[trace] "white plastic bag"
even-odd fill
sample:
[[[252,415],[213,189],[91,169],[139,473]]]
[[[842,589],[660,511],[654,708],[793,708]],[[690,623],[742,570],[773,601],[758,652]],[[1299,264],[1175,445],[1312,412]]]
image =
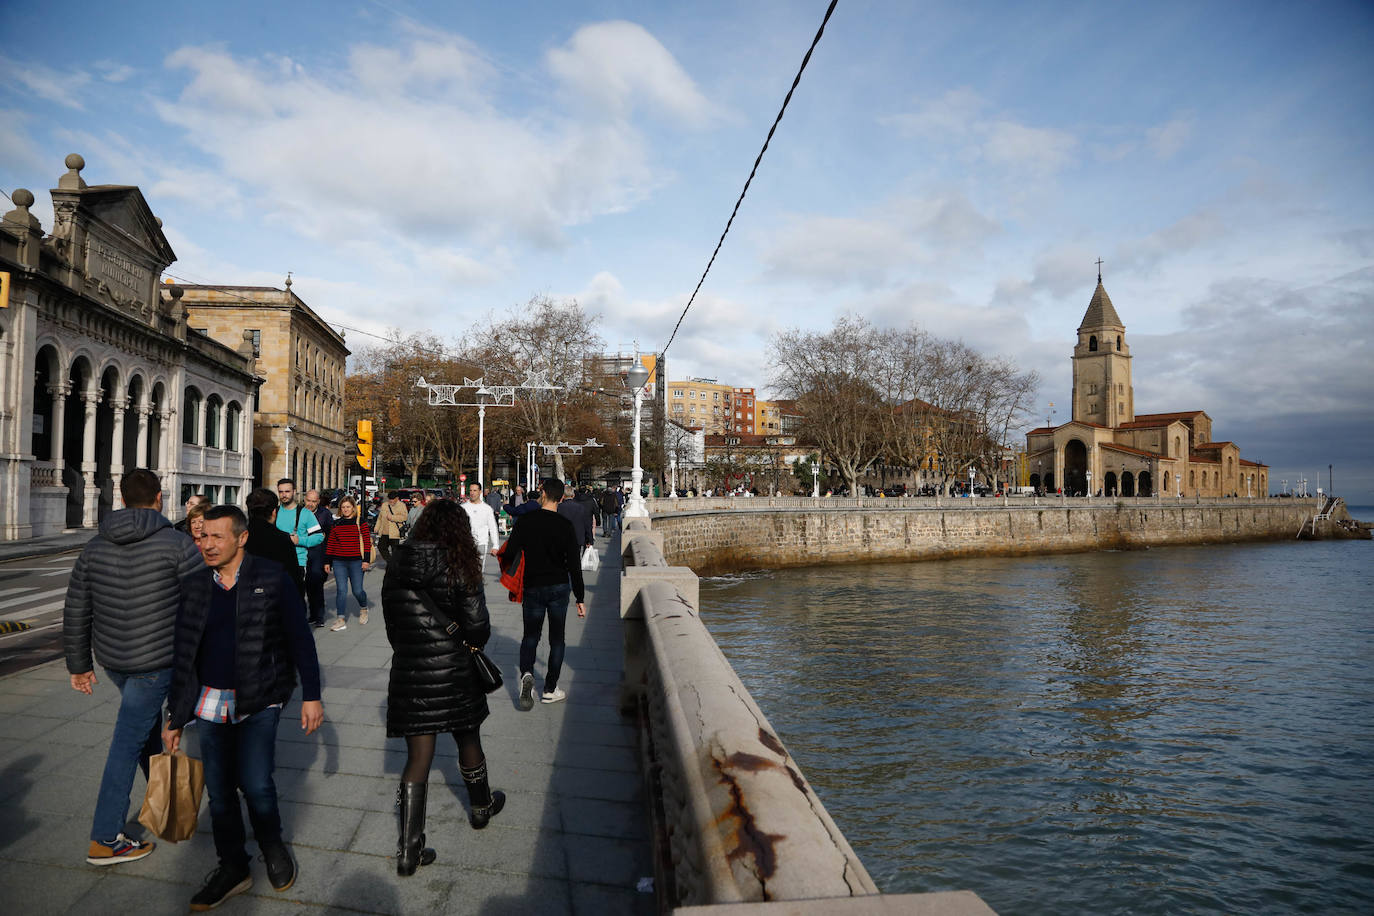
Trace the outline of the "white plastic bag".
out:
[[[587,546],[582,553],[581,562],[581,568],[585,571],[596,571],[599,567],[599,556],[594,546]]]

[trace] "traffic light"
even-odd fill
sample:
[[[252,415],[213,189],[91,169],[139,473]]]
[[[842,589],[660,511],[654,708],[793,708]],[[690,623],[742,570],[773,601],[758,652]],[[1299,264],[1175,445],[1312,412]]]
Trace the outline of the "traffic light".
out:
[[[371,469],[373,450],[373,437],[372,424],[370,420],[363,419],[356,422],[357,463],[366,470]]]
[[[0,308],[9,308],[10,283],[11,277],[9,272],[4,271],[0,271]]]

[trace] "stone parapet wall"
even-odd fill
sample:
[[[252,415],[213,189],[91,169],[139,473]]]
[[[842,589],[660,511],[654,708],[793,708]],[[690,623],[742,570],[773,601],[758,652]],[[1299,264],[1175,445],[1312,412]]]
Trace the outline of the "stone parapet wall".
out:
[[[622,541],[621,609],[625,643],[622,707],[638,716],[641,727],[641,763],[654,824],[656,879],[660,911],[718,913],[786,913],[795,916],[829,916],[836,913],[925,914],[929,916],[995,916],[974,892],[883,896],[777,735],[698,617],[698,580],[690,569],[669,566],[648,519],[627,519]]]
[[[663,535],[663,552],[669,562],[705,574],[739,570],[853,562],[917,560],[971,556],[1020,555],[1173,545],[1295,538],[1303,523],[1317,512],[1316,501],[1286,499],[1177,501],[1077,499],[1003,500],[914,500],[759,498],[726,500],[683,499],[651,501],[654,531]]]

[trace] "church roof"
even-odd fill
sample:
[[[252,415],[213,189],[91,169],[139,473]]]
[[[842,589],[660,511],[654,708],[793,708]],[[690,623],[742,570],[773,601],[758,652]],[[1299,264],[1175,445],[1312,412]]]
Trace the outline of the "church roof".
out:
[[[1193,446],[1195,450],[1212,450],[1221,449],[1226,446],[1234,446],[1234,442],[1226,441],[1217,442],[1199,443]]]
[[[1266,468],[1269,466],[1262,463],[1249,460],[1240,457],[1239,461],[1241,465],[1255,467]]]
[[[1102,443],[1100,447],[1107,449],[1145,457],[1154,458],[1166,457],[1155,453],[1115,443]]]
[[[1125,328],[1112,304],[1099,276],[1098,283],[1087,310],[1080,325],[1080,329],[1094,328],[1106,326]]]
[[[1136,420],[1128,423],[1120,424],[1117,428],[1128,429],[1156,428],[1166,426],[1171,422],[1192,419],[1200,415],[1205,415],[1205,411],[1195,410],[1182,412],[1151,414],[1136,414]]]

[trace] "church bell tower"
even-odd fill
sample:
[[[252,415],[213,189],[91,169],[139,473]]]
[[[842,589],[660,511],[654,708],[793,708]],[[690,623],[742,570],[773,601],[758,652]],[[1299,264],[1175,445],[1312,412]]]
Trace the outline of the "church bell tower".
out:
[[[1099,263],[1098,283],[1078,330],[1078,340],[1073,353],[1072,419],[1113,428],[1134,420],[1133,390],[1131,376],[1131,357],[1125,337],[1125,328],[1103,286]]]

